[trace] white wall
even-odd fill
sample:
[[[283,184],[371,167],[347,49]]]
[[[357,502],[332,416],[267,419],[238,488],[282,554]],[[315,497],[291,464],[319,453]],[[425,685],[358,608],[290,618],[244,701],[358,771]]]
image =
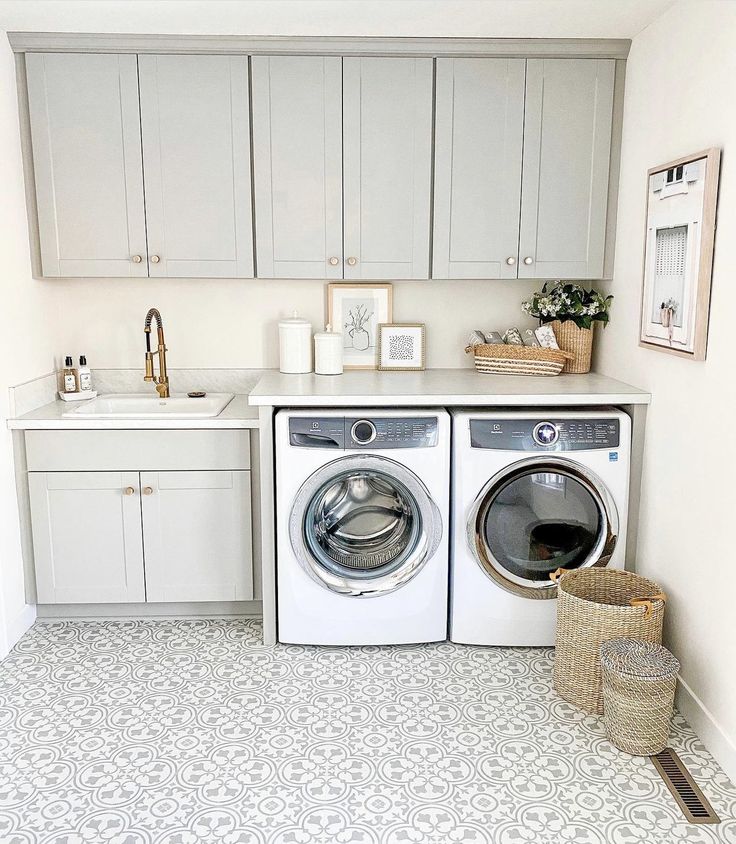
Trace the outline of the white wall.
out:
[[[611,290],[615,295],[611,323],[601,335],[596,368],[654,393],[647,424],[638,569],[659,582],[671,597],[666,614],[666,640],[682,663],[682,677],[711,718],[696,710],[691,696],[683,698],[686,712],[732,777],[736,777],[736,605],[734,601],[736,498],[736,445],[732,430],[736,412],[734,362],[736,232],[736,115],[734,85],[736,78],[736,3],[702,0],[680,3],[636,37],[628,60],[615,271]],[[713,146],[723,148],[707,361],[700,363],[638,347],[647,168]]]
[[[7,428],[9,387],[50,371],[53,367],[52,351],[53,341],[49,335],[47,319],[49,296],[44,296],[44,283],[32,281],[30,264],[23,183],[13,56],[4,34],[0,30],[0,192],[0,254],[3,260],[0,275],[0,306],[2,313],[0,331],[0,658],[33,618],[25,605],[16,496],[15,492],[11,435]]]
[[[47,282],[63,320],[55,328],[58,353],[86,354],[91,366],[101,368],[142,367],[144,347],[143,322],[148,307],[158,306],[164,319],[170,367],[260,368],[278,366],[277,320],[296,309],[318,329],[324,324],[326,309],[326,282],[299,280],[80,280]],[[427,323],[427,365],[431,367],[471,366],[463,350],[470,328],[504,329],[512,325],[529,328],[534,322],[521,313],[520,303],[537,285],[533,281],[488,281],[422,282],[394,283],[394,320]]]

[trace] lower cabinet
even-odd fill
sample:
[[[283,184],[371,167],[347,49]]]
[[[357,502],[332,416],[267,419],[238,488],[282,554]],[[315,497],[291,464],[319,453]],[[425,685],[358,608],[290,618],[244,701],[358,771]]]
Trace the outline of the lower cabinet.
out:
[[[253,599],[251,496],[247,433],[229,432],[77,432],[30,432],[27,436],[29,493],[38,603],[110,603],[237,601]],[[160,462],[166,471],[133,470],[136,457],[144,467]],[[109,471],[115,461],[127,471]]]
[[[149,602],[214,600],[244,600],[252,597],[251,560],[250,473],[245,471],[179,471],[155,473],[141,473],[142,519],[145,556],[146,597]]]
[[[146,600],[138,473],[122,472],[31,472],[29,476],[30,499],[38,599],[40,603],[78,603],[141,602]]]

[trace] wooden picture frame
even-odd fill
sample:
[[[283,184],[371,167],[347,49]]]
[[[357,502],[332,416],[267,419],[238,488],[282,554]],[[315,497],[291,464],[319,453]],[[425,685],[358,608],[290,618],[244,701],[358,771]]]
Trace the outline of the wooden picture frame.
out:
[[[426,357],[426,325],[421,323],[386,323],[378,325],[377,368],[382,371],[421,371],[425,369]],[[413,340],[418,341],[418,355],[412,355],[412,359],[418,357],[416,365],[399,363],[395,365],[391,364],[388,358],[384,359],[387,347],[388,333],[399,335],[404,334]]]
[[[721,150],[711,148],[649,169],[647,173],[646,223],[643,260],[639,343],[641,347],[656,350],[699,361],[706,358]],[[667,297],[667,292],[672,289],[673,279],[677,279],[683,295]],[[674,198],[672,211],[658,207],[658,199]],[[660,242],[660,234],[672,242],[671,246]],[[691,185],[693,189],[692,197],[687,196]],[[678,254],[672,257],[676,242]],[[680,275],[673,274],[674,266]]]
[[[331,283],[327,285],[327,323],[331,326],[332,330],[343,334],[343,357],[345,369],[376,369],[378,328],[379,324],[391,322],[392,316],[392,285],[388,283],[351,283]]]

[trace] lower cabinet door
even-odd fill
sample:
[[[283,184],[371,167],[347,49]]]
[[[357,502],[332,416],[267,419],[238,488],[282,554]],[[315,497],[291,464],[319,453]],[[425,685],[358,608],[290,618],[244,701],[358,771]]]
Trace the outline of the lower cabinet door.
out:
[[[139,481],[138,472],[30,472],[29,479],[38,603],[142,602],[146,600],[144,578]]]
[[[253,597],[250,501],[250,473],[246,471],[175,471],[141,474],[142,507],[147,601],[151,602],[248,600]]]

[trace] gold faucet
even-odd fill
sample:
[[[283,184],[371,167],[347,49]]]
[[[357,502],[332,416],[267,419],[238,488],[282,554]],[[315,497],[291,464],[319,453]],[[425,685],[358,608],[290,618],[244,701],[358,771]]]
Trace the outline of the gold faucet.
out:
[[[168,374],[167,373],[165,340],[162,319],[159,311],[155,308],[151,308],[146,315],[144,329],[146,341],[145,366],[145,373],[144,380],[154,382],[158,393],[161,398],[168,398],[170,395]],[[152,352],[150,339],[152,322],[155,318],[157,326],[158,347],[156,352]],[[159,357],[159,377],[154,376],[153,357],[157,353]]]

